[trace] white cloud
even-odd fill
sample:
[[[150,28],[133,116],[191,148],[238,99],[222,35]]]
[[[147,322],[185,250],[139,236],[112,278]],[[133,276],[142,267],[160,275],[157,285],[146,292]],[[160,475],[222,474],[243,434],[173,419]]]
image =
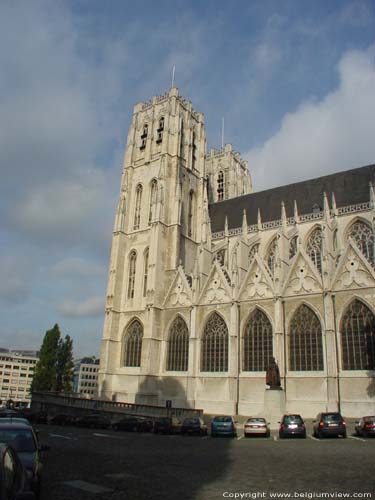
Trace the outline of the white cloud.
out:
[[[375,121],[375,82],[374,57],[375,47],[371,46],[367,51],[349,51],[342,58],[338,66],[340,81],[338,88],[318,102],[312,100],[301,104],[297,110],[284,116],[279,131],[260,147],[249,151],[246,155],[253,178],[254,185],[257,190],[319,176],[341,170],[357,167],[375,162],[375,143],[374,139]]]
[[[59,276],[83,276],[87,277],[92,276],[101,276],[106,273],[107,269],[95,262],[89,261],[85,259],[77,257],[69,257],[63,259],[54,265],[52,269],[52,272]]]
[[[9,256],[1,258],[0,263],[0,300],[1,300],[8,304],[16,304],[21,303],[26,299],[29,294],[29,289],[24,279],[24,272],[23,267],[16,258]]]
[[[73,301],[69,299],[65,300],[59,307],[59,311],[65,316],[70,317],[74,317],[99,316],[104,314],[104,300],[103,295],[99,297],[93,297],[89,298],[84,301],[79,303]]]

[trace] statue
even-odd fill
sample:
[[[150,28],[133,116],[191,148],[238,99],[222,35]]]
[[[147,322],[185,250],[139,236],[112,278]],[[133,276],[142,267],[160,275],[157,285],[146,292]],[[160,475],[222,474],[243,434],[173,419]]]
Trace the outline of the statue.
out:
[[[274,357],[272,357],[266,371],[266,383],[270,388],[271,389],[281,389],[281,385],[280,374],[278,366]]]

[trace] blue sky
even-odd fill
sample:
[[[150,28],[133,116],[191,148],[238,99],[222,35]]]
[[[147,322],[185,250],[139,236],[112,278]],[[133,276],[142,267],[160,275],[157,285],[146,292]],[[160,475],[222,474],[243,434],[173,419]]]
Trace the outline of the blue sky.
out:
[[[350,1],[264,0],[231,1],[110,1],[78,0],[22,1],[4,0],[0,4],[0,318],[0,346],[12,348],[39,348],[45,331],[58,322],[63,333],[73,336],[76,356],[99,354],[112,226],[119,189],[124,147],[134,103],[165,92],[170,87],[172,67],[176,66],[176,84],[184,97],[191,100],[195,109],[204,113],[209,147],[219,147],[221,142],[221,120],[225,117],[225,139],[248,160],[255,190],[262,189],[375,162],[375,0]]]

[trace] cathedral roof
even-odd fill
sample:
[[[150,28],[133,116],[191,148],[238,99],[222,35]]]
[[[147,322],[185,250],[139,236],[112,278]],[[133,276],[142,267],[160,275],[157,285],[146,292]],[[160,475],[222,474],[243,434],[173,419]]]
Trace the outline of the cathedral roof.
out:
[[[281,219],[281,205],[284,201],[287,217],[292,217],[294,213],[294,201],[296,201],[299,215],[312,213],[317,206],[323,208],[323,192],[327,194],[329,202],[331,204],[331,193],[334,193],[337,207],[352,205],[370,201],[369,182],[375,183],[375,165],[366,166],[308,180],[253,193],[211,204],[209,208],[212,232],[223,231],[226,217],[227,217],[229,229],[241,227],[243,214],[243,210],[246,210],[248,226],[257,223],[259,208],[262,222],[274,221]]]

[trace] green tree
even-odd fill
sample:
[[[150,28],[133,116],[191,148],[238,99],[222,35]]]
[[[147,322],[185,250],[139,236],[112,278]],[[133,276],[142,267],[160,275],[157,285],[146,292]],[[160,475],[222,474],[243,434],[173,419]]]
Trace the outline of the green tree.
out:
[[[57,365],[56,390],[60,392],[68,393],[73,391],[74,365],[73,358],[73,342],[69,335],[66,335],[64,340],[60,339],[58,348]]]

